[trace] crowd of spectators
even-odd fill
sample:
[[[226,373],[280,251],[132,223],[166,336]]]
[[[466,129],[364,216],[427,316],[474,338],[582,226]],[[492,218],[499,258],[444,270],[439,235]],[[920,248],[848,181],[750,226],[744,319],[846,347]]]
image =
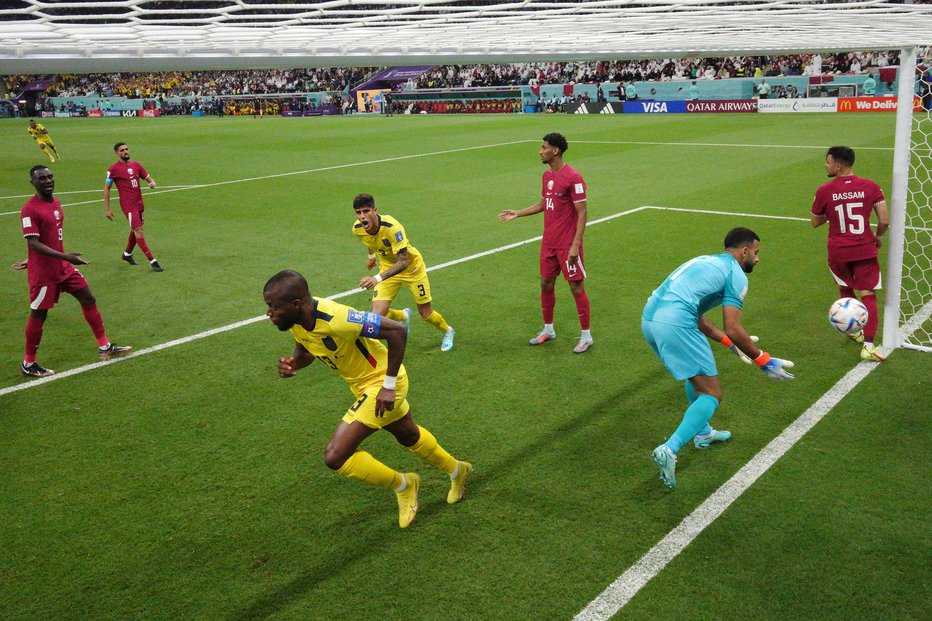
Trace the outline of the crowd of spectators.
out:
[[[477,65],[448,65],[436,67],[408,83],[407,87],[416,89],[507,86],[581,83],[663,81],[682,80],[709,80],[742,77],[761,77],[864,73],[869,69],[899,64],[898,51],[883,52],[855,52],[835,54],[792,55],[764,57],[737,57],[694,59],[685,58],[618,61],[599,61]]]
[[[404,89],[458,88],[583,83],[689,80],[707,80],[742,77],[761,77],[862,73],[899,63],[897,51],[757,57],[696,58],[476,65],[447,65],[435,67],[404,85]],[[49,96],[72,97],[80,96],[146,98],[198,97],[344,91],[359,84],[378,67],[353,67],[349,68],[311,68],[254,70],[60,75],[47,92]],[[44,76],[4,76],[6,92],[12,92]]]
[[[48,92],[49,96],[69,97],[84,96],[121,96],[129,98],[180,97],[197,97],[264,94],[342,91],[359,82],[377,68],[371,67],[349,67],[345,68],[316,68],[220,71],[204,71],[63,75],[59,76]]]
[[[458,100],[426,100],[410,102],[393,102],[393,113],[409,112],[413,114],[424,113],[432,114],[491,113],[514,113],[522,111],[522,103],[520,98],[509,98],[505,99],[480,99]]]

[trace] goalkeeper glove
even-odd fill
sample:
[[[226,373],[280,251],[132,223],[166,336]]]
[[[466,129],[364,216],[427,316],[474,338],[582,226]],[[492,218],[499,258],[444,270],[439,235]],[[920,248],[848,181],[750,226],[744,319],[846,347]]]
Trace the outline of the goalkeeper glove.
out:
[[[753,360],[749,357],[736,346],[726,334],[720,342],[732,351],[743,362],[747,364],[752,364]],[[757,343],[760,339],[756,336],[749,336],[753,343]]]
[[[779,381],[789,379],[794,379],[795,375],[787,372],[785,369],[790,369],[795,366],[793,362],[788,360],[773,358],[766,352],[762,352],[753,362],[758,365],[765,374],[771,379]]]

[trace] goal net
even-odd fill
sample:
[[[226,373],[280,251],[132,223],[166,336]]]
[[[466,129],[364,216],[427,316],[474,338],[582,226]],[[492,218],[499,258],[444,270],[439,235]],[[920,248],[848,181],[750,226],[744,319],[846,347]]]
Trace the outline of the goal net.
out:
[[[897,191],[903,195],[901,214],[891,208],[891,233],[888,254],[888,288],[885,314],[884,342],[889,346],[897,345],[932,352],[932,218],[932,105],[932,58],[926,58],[919,64],[915,82],[908,86],[901,83],[897,125],[898,151],[895,155],[893,209],[897,206]],[[914,51],[911,58],[901,55],[903,71],[916,60]],[[911,105],[903,106],[905,97],[912,99]],[[897,178],[906,175],[905,182]]]

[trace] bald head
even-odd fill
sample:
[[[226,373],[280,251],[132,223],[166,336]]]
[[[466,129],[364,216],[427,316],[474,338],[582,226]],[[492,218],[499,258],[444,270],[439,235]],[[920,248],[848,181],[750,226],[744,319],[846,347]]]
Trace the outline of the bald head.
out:
[[[309,287],[307,281],[304,276],[293,270],[283,270],[271,277],[264,286],[264,293],[272,293],[275,297],[290,300],[302,300],[309,303],[310,299]]]
[[[311,329],[313,322],[311,315],[313,304],[306,279],[298,272],[291,270],[285,270],[278,273],[268,280],[263,291],[265,301],[268,307],[267,315],[275,326],[283,331],[288,330],[297,323],[308,324],[306,328]]]

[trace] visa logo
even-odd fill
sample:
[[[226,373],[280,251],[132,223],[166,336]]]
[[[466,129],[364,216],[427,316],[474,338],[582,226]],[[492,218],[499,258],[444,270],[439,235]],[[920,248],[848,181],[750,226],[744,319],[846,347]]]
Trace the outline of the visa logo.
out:
[[[642,102],[641,105],[644,113],[667,113],[668,111],[666,102]]]

